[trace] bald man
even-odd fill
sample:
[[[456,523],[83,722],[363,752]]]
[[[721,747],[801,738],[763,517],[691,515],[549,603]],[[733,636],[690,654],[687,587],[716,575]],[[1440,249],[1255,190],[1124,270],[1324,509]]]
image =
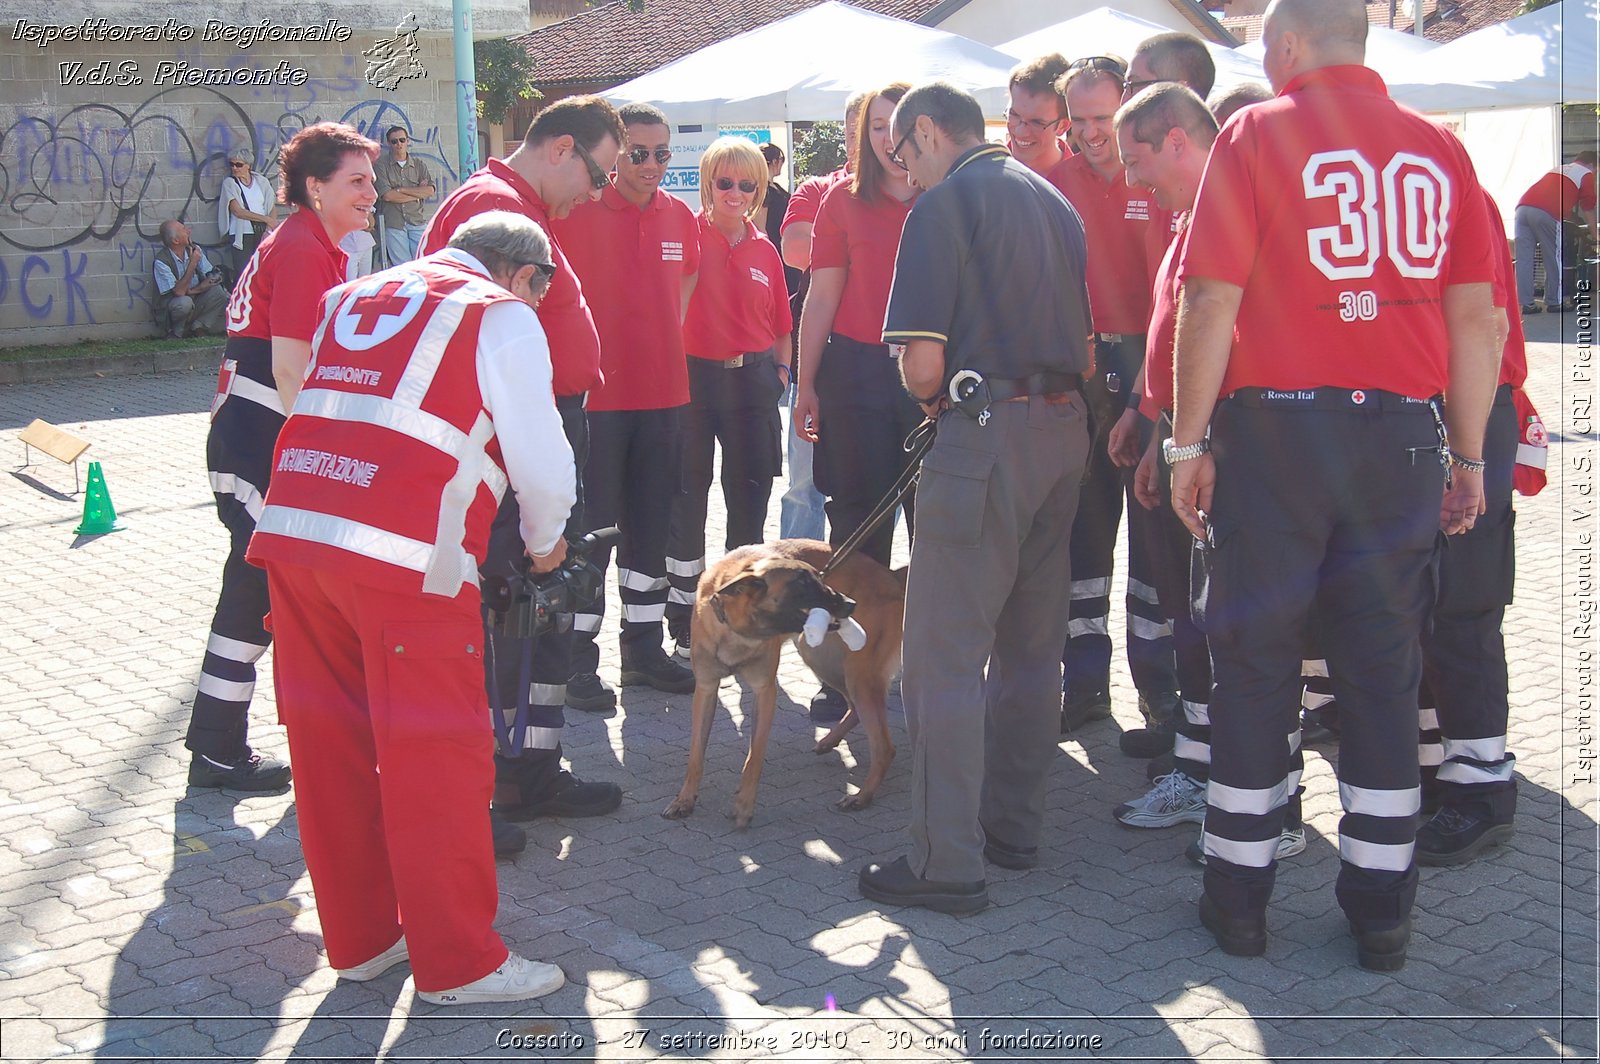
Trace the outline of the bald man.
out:
[[[1206,864],[1199,919],[1230,955],[1261,956],[1286,804],[1299,782],[1289,763],[1298,738],[1298,681],[1306,622],[1315,600],[1342,716],[1340,866],[1336,894],[1354,935],[1358,963],[1371,970],[1397,971],[1405,962],[1417,882],[1415,847],[1420,782],[1413,747],[1422,664],[1419,640],[1433,599],[1437,536],[1470,530],[1484,506],[1483,447],[1498,363],[1492,293],[1494,259],[1484,197],[1462,145],[1444,129],[1391,101],[1379,76],[1363,66],[1367,22],[1360,0],[1274,0],[1266,15],[1264,66],[1278,97],[1235,114],[1212,148],[1180,264],[1173,438],[1166,446],[1174,512],[1209,547],[1205,629],[1212,653],[1211,768],[1203,841]]]

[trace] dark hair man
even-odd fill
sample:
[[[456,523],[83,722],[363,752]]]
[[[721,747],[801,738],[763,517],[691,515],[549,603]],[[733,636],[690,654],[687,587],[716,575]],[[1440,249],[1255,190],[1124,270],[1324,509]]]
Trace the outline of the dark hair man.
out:
[[[477,573],[502,492],[516,508],[519,546],[537,572],[555,568],[565,555],[562,527],[575,496],[574,465],[550,396],[551,369],[542,331],[532,311],[554,270],[543,231],[521,215],[495,211],[464,224],[449,249],[331,290],[323,305],[313,367],[277,440],[273,478],[247,558],[268,571],[276,646],[275,684],[295,767],[300,832],[331,966],[346,980],[366,981],[409,959],[419,998],[437,1004],[516,1001],[548,994],[565,982],[560,968],[510,954],[492,926],[498,899],[491,839],[483,814],[492,769],[484,736],[483,646]]]
[[[423,237],[425,254],[442,248],[460,225],[485,210],[506,210],[525,215],[551,235],[551,220],[566,217],[577,205],[600,197],[626,135],[616,109],[598,96],[577,96],[558,101],[536,115],[522,144],[505,160],[492,159],[444,200]],[[560,738],[570,665],[571,633],[551,633],[538,640],[527,691],[519,690],[520,641],[496,636],[491,641],[496,667],[494,710],[503,714],[512,730],[512,748],[496,755],[496,807],[513,810],[518,818],[603,815],[620,805],[621,789],[610,783],[586,783],[562,768]],[[603,385],[598,334],[580,285],[559,243],[552,237],[551,250],[556,272],[538,311],[554,366],[553,391],[579,472],[577,500],[567,529],[572,536],[587,532],[582,475],[588,452],[584,394]],[[519,555],[515,503],[507,498],[496,517],[483,571],[485,580],[508,577]],[[497,851],[512,854],[525,846],[525,836],[516,826],[496,819]],[[520,726],[514,723],[524,699],[529,711]]]
[[[1171,749],[1174,718],[1179,714],[1171,635],[1158,602],[1147,548],[1146,513],[1132,502],[1128,474],[1110,454],[1111,434],[1126,413],[1142,364],[1150,307],[1150,278],[1171,233],[1171,215],[1158,208],[1147,190],[1130,186],[1124,177],[1112,122],[1121,100],[1125,67],[1116,57],[1096,56],[1075,61],[1059,83],[1066,98],[1073,130],[1083,151],[1061,166],[1054,182],[1081,215],[1091,249],[1088,278],[1093,318],[1094,372],[1085,383],[1085,396],[1094,412],[1095,438],[1072,537],[1072,623],[1063,654],[1065,697],[1062,721],[1063,733],[1110,716],[1111,594],[1115,547],[1126,502],[1127,532],[1126,654],[1146,728],[1123,736],[1122,749],[1132,756],[1151,757]],[[1122,460],[1130,466],[1137,460],[1137,444]],[[1198,822],[1199,810],[1188,810],[1183,817]]]
[[[689,206],[659,188],[671,157],[668,118],[653,105],[634,103],[620,109],[625,133],[614,180],[597,201],[582,204],[553,227],[580,281],[599,332],[604,383],[590,392],[587,405],[591,445],[584,473],[586,520],[591,527],[621,526],[623,539],[617,553],[621,624],[622,682],[682,693],[693,692],[694,674],[663,651],[663,617],[669,589],[666,566],[669,515],[677,492],[681,416],[690,396],[682,333],[683,315],[699,269],[698,224]],[[588,712],[615,708],[616,692],[599,677],[597,637],[604,611],[603,601],[575,617],[572,673],[567,685],[566,704]],[[609,552],[596,560],[603,570],[609,563]]]
[[[174,338],[192,335],[222,335],[225,331],[224,317],[228,301],[228,294],[202,250],[193,241],[188,227],[180,221],[170,220],[160,226],[163,249],[155,255],[152,274],[156,290],[157,323],[166,335]]]
[[[1052,171],[1068,157],[1061,140],[1068,122],[1067,103],[1056,87],[1058,81],[1068,70],[1068,61],[1058,53],[1051,53],[1013,68],[1008,82],[1007,147],[1017,160],[1048,179]]]
[[[1203,99],[1211,92],[1215,78],[1215,63],[1204,42],[1191,34],[1174,31],[1155,35],[1141,42],[1130,61],[1123,84],[1124,103],[1146,87],[1163,82],[1175,82],[1186,86]]]
[[[1037,865],[1044,788],[1058,737],[1058,656],[1069,622],[1063,589],[1071,577],[1067,542],[1089,442],[1080,374],[1087,368],[1088,299],[1083,224],[1057,190],[998,146],[985,143],[982,111],[970,94],[935,81],[910,90],[894,110],[892,155],[924,191],[904,224],[884,331],[884,342],[905,345],[900,367],[908,393],[938,419],[938,436],[923,462],[906,603],[903,691],[913,750],[910,853],[886,864],[870,863],[859,874],[859,889],[869,900],[960,913],[986,907],[985,861],[1013,869]],[[981,374],[989,401],[950,409],[949,390],[956,375],[969,382]]]
[[[437,194],[434,183],[425,163],[409,156],[410,135],[404,127],[396,125],[386,131],[385,140],[389,148],[388,156],[380,156],[374,167],[377,188],[380,198],[380,213],[384,226],[385,255],[390,266],[417,257],[427,219],[426,202]]]
[[[1415,835],[1420,798],[1414,739],[1422,628],[1432,601],[1436,536],[1468,530],[1483,510],[1483,436],[1498,364],[1491,290],[1495,266],[1483,195],[1464,149],[1446,130],[1389,100],[1377,75],[1363,66],[1367,19],[1359,0],[1274,0],[1266,15],[1264,66],[1278,97],[1237,113],[1213,146],[1178,274],[1182,288],[1176,349],[1174,433],[1167,446],[1174,509],[1192,533],[1210,544],[1206,628],[1213,658],[1212,761],[1203,842],[1206,866],[1199,918],[1227,953],[1261,955],[1285,806],[1295,784],[1288,769],[1307,616],[1315,602],[1342,713],[1340,867],[1336,891],[1364,968],[1393,971],[1404,965],[1416,888]],[[1443,422],[1430,400],[1446,393]]]

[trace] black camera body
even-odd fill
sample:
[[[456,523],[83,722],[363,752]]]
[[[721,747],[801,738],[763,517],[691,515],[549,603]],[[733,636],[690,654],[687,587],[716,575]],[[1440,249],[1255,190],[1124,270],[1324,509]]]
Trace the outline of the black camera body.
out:
[[[483,588],[484,602],[490,613],[490,628],[499,635],[520,640],[531,639],[551,630],[564,631],[571,627],[571,615],[588,607],[598,600],[603,590],[603,573],[588,558],[594,551],[611,547],[620,537],[620,529],[613,527],[591,532],[575,543],[569,540],[567,559],[555,570],[542,574],[531,573],[526,558],[521,559],[516,577]]]

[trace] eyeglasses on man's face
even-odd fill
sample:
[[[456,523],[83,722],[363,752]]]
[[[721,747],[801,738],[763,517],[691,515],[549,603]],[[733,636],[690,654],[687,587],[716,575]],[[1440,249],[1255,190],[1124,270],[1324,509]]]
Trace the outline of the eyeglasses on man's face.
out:
[[[390,145],[396,145],[406,143],[408,143],[409,138],[403,135],[401,135],[387,139]]]
[[[1136,93],[1147,87],[1161,83],[1162,79],[1144,79],[1136,80],[1130,77],[1123,81],[1123,92],[1125,96]]]
[[[757,190],[758,186],[756,182],[745,179],[736,181],[730,177],[720,177],[715,180],[715,187],[720,191],[727,192],[737,187],[739,191],[747,195],[753,195]]]
[[[545,279],[547,281],[553,277],[557,271],[556,265],[552,262],[543,262],[535,261],[526,264],[534,266]]]
[[[596,190],[603,190],[610,182],[607,174],[598,164],[587,149],[575,140],[573,144],[575,152],[581,159],[588,170],[592,188]]]
[[[664,166],[671,158],[673,154],[671,148],[660,148],[652,149],[644,147],[631,148],[625,155],[631,164],[638,166],[643,165],[648,160],[653,157],[656,163]]]
[[[1027,118],[1017,113],[1014,109],[1008,108],[1006,115],[1008,124],[1021,128],[1033,130],[1037,132],[1045,132],[1059,125],[1067,119],[1063,116],[1050,120]]]
[[[891,162],[902,170],[908,170],[908,166],[902,154],[905,147],[911,139],[915,130],[914,127],[895,143],[888,153],[888,157]]]

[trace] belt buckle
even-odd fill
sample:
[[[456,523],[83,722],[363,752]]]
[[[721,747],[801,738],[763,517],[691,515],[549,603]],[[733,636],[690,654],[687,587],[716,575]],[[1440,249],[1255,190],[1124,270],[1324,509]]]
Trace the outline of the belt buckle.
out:
[[[741,368],[745,363],[746,354],[741,354],[730,359],[724,360],[723,364],[724,368]]]
[[[1095,338],[1100,342],[1113,344],[1117,344],[1121,342],[1123,338],[1122,334],[1108,333],[1096,333]]]

